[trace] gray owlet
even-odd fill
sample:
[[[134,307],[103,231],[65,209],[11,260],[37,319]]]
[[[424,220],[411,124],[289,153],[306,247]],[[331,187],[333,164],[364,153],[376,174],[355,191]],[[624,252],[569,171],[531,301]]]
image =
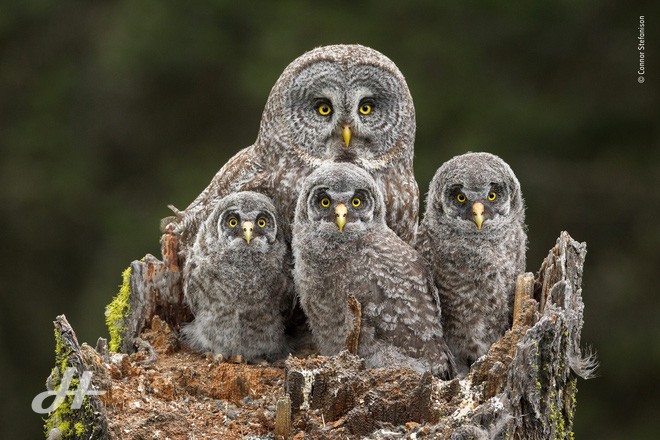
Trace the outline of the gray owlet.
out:
[[[226,356],[241,355],[248,361],[277,358],[286,354],[283,314],[292,299],[292,285],[290,279],[290,258],[287,262],[287,246],[283,239],[275,207],[266,196],[252,192],[239,192],[223,198],[200,228],[194,244],[187,254],[183,275],[184,295],[194,315],[194,320],[183,328],[184,341],[194,349],[201,352],[209,351]]]
[[[394,233],[385,223],[385,204],[377,185],[368,173],[356,166],[348,164],[327,163],[319,168],[306,179],[298,200],[293,228],[294,276],[296,291],[321,354],[334,356],[344,348],[347,334],[354,328],[354,318],[347,305],[347,297],[352,294],[361,305],[362,310],[358,354],[364,358],[367,367],[408,367],[420,371],[430,370],[436,375],[448,377],[454,373],[451,355],[443,338],[437,291],[423,257]]]
[[[512,309],[517,275],[524,273],[527,236],[524,220],[524,203],[519,183],[510,167],[497,156],[487,153],[468,153],[449,160],[438,169],[430,185],[424,216],[417,239],[417,248],[430,263],[439,292],[443,311],[442,320],[447,342],[454,355],[459,374],[464,375],[475,360],[486,353],[491,344],[500,338],[512,324]]]
[[[392,61],[377,51],[360,45],[333,45],[314,49],[297,58],[284,70],[271,91],[263,113],[257,139],[253,145],[240,151],[221,168],[204,191],[178,217],[176,231],[182,235],[181,246],[184,250],[193,240],[198,226],[208,215],[216,200],[236,191],[248,190],[260,192],[271,197],[282,217],[280,223],[286,239],[290,241],[290,223],[293,219],[297,198],[303,179],[326,160],[354,163],[368,171],[374,178],[384,195],[388,210],[385,214],[387,223],[405,241],[412,244],[418,221],[418,187],[413,175],[413,148],[415,133],[415,116],[413,102],[403,75]]]

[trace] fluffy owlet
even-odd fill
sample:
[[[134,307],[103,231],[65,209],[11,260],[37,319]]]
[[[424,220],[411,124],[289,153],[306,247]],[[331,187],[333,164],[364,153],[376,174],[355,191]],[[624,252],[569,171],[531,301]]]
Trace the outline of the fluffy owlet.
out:
[[[497,156],[486,153],[468,153],[451,159],[439,168],[430,184],[425,213],[417,239],[417,248],[430,262],[442,305],[442,321],[446,340],[454,356],[459,374],[466,374],[471,364],[488,350],[491,344],[500,338],[511,325],[516,276],[525,270],[526,230],[524,222],[524,203],[519,183],[510,167]]]
[[[383,198],[373,178],[361,168],[350,164],[329,163],[320,167],[306,179],[298,200],[293,228],[294,276],[296,290],[321,355],[335,355],[344,348],[347,335],[354,325],[354,318],[347,305],[347,297],[352,294],[361,305],[361,328],[357,353],[365,359],[367,367],[408,367],[420,371],[431,370],[435,375],[449,376],[453,374],[452,359],[443,337],[437,293],[430,273],[422,256],[395,234],[386,224]]]
[[[221,199],[211,214],[201,226],[193,246],[189,249],[183,275],[184,296],[195,316],[192,322],[183,328],[184,340],[194,349],[201,352],[209,351],[226,356],[241,355],[248,361],[263,359],[273,359],[286,353],[283,315],[291,299],[290,262],[286,260],[287,246],[283,239],[275,207],[266,196],[252,192],[239,192]]]
[[[373,176],[384,195],[387,208],[386,222],[405,242],[413,243],[418,217],[418,187],[413,174],[413,148],[415,133],[415,115],[412,99],[403,75],[392,61],[377,51],[360,45],[333,45],[314,49],[294,60],[283,72],[271,91],[263,113],[257,139],[253,145],[240,151],[223,166],[208,186],[178,217],[176,230],[182,235],[181,245],[184,249],[192,242],[198,226],[213,208],[215,201],[235,191],[250,190],[269,195],[282,215],[280,223],[286,239],[290,241],[290,227],[301,183],[314,169],[327,160],[353,163],[365,169]]]

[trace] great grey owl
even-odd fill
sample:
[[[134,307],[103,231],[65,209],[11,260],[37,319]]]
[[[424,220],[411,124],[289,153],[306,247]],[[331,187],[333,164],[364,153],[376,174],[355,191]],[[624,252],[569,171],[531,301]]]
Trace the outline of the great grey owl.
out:
[[[500,338],[512,323],[512,310],[517,276],[525,271],[526,229],[524,221],[524,203],[519,182],[510,167],[500,157],[487,153],[468,153],[449,160],[438,169],[430,185],[424,217],[420,225],[416,247],[430,263],[440,296],[443,328],[447,342],[454,355],[459,374],[464,375],[475,360],[486,353],[491,344]]]
[[[412,244],[418,221],[418,187],[413,174],[413,148],[415,133],[415,116],[413,102],[403,75],[392,61],[377,51],[360,45],[332,45],[314,49],[294,60],[283,72],[271,91],[263,113],[257,139],[253,145],[240,151],[223,166],[208,186],[183,212],[179,212],[175,230],[181,234],[181,247],[185,248],[194,238],[198,225],[202,222],[218,199],[234,191],[251,190],[270,195],[281,215],[281,226],[288,242],[298,193],[303,179],[325,161],[337,161],[353,163],[365,169],[373,176],[384,195],[387,207],[386,218],[388,225],[405,241]]]
[[[194,349],[201,352],[209,351],[226,356],[241,355],[248,361],[271,359],[287,354],[284,331],[284,315],[293,298],[290,276],[291,263],[278,221],[277,211],[272,203],[266,196],[252,192],[239,192],[222,198],[201,226],[193,246],[188,250],[183,275],[184,296],[194,315],[194,320],[183,328],[184,341]]]
[[[430,370],[437,375],[448,377],[453,374],[453,361],[443,337],[437,292],[431,275],[422,256],[393,232],[385,223],[385,203],[375,181],[366,171],[352,164],[327,163],[315,170],[305,181],[298,200],[293,228],[294,280],[297,293],[321,355],[335,355],[344,348],[346,337],[354,325],[354,318],[347,305],[348,296],[353,295],[361,305],[361,327],[357,353],[364,358],[367,367],[408,367],[420,371]]]

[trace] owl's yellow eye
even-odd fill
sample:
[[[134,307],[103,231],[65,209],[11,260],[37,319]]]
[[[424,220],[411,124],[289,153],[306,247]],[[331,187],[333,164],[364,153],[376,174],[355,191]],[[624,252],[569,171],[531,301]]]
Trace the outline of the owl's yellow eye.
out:
[[[488,199],[489,201],[493,201],[497,198],[497,194],[494,192],[490,192],[488,195]]]
[[[325,197],[321,199],[320,204],[323,208],[327,208],[330,206],[331,202],[329,198],[327,197]]]
[[[262,217],[257,220],[257,224],[259,228],[263,228],[266,227],[267,223],[266,219],[263,217]]]
[[[460,203],[464,203],[466,201],[466,197],[463,193],[459,193],[456,197],[457,201]]]
[[[330,104],[326,103],[321,103],[317,108],[317,110],[321,115],[326,116],[331,114],[332,112],[332,108]]]
[[[352,206],[356,208],[360,207],[361,205],[361,199],[357,197],[354,197],[351,202]]]
[[[238,219],[235,217],[230,217],[228,220],[228,225],[230,228],[234,228],[238,226]]]
[[[359,107],[359,112],[364,115],[367,115],[371,113],[372,109],[372,105],[367,103],[363,104]]]

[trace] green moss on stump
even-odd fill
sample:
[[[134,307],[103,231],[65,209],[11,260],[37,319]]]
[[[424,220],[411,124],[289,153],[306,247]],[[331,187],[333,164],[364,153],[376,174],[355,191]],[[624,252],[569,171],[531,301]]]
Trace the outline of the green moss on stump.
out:
[[[61,434],[63,438],[72,438],[73,431],[69,420],[74,416],[72,406],[74,396],[70,395],[65,398],[61,405],[54,410],[44,421],[44,431],[47,438],[50,432],[53,428],[57,428]],[[61,381],[69,364],[70,350],[63,340],[59,332],[55,328],[54,332],[55,342],[55,357],[56,365],[51,372],[51,377],[58,381],[57,385],[54,384],[54,390],[58,391],[62,385]],[[78,379],[74,378],[69,385],[69,389],[76,389],[79,383]]]
[[[78,422],[74,424],[74,429],[77,436],[81,436],[83,435],[85,431],[85,427],[84,426],[81,422]]]
[[[106,323],[110,337],[109,347],[110,351],[119,352],[122,342],[122,334],[124,330],[123,324],[124,320],[128,315],[130,310],[129,300],[131,291],[130,290],[131,267],[129,266],[122,274],[123,281],[117,294],[106,308]]]

